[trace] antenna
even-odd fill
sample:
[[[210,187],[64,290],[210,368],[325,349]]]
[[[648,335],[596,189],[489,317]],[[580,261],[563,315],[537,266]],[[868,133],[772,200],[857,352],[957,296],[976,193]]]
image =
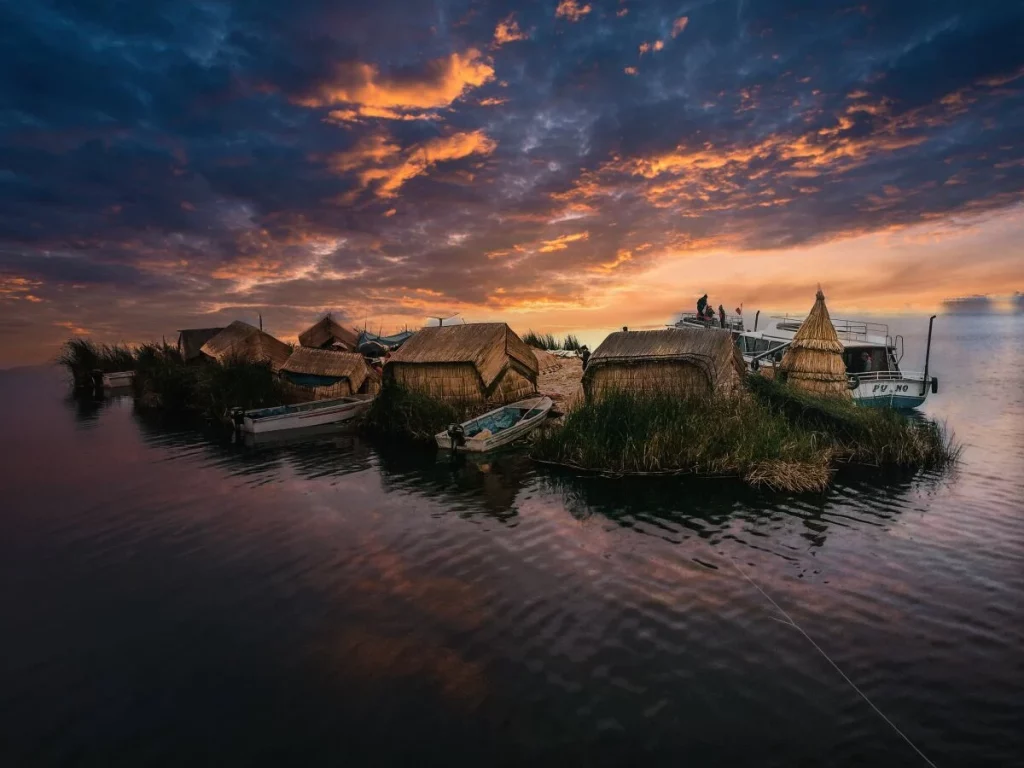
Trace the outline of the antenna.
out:
[[[434,319],[438,320],[438,327],[443,326],[443,321],[453,319],[459,316],[460,313],[454,313],[454,314],[442,316],[428,316],[429,319]],[[464,319],[462,323],[465,323]]]

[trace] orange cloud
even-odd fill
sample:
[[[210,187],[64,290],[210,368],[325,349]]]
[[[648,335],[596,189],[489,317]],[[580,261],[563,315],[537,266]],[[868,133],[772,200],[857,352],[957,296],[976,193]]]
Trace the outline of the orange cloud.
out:
[[[688,24],[689,20],[687,16],[681,16],[675,20],[671,31],[671,35],[674,39],[685,30]]]
[[[574,242],[585,241],[589,239],[589,232],[586,231],[578,233],[564,235],[551,240],[542,241],[541,246],[538,250],[541,252],[553,252],[567,249],[569,245]]]
[[[384,198],[393,198],[407,181],[426,172],[439,163],[465,158],[474,155],[486,155],[493,152],[498,145],[481,130],[475,130],[432,139],[403,151],[386,136],[376,135],[369,137],[351,150],[333,156],[329,162],[330,169],[338,173],[357,172],[361,187],[365,189],[373,185],[377,196]]]
[[[494,70],[477,49],[471,49],[462,54],[456,52],[447,57],[431,61],[421,79],[394,78],[382,73],[375,64],[357,63],[342,66],[336,74],[335,82],[323,86],[315,93],[299,100],[302,105],[312,107],[349,105],[330,114],[333,119],[344,121],[366,118],[402,119],[419,119],[432,116],[430,111],[448,106],[467,92],[492,80],[494,76]]]
[[[624,69],[624,72],[629,75],[634,76],[638,74],[638,69],[634,66],[629,66]]]
[[[628,14],[629,10],[628,8],[622,8],[616,12],[616,16],[622,18],[620,17],[624,17]]]
[[[482,99],[477,103],[481,106],[496,106],[501,105],[507,103],[508,99],[505,98],[489,97],[488,98]]]
[[[657,40],[653,42],[643,42],[639,47],[639,52],[641,56],[652,51],[661,51],[664,47],[664,42],[660,40]]]
[[[528,39],[528,35],[522,31],[514,17],[514,13],[510,15],[498,23],[495,29],[492,46],[496,48],[508,43],[526,39]]]
[[[0,300],[25,300],[33,303],[37,303],[43,301],[31,293],[37,288],[42,287],[42,282],[40,281],[18,276],[4,276],[0,275]]]
[[[577,0],[560,0],[555,13],[556,17],[560,18],[564,18],[572,22],[577,22],[592,11],[591,5],[587,4],[580,6]]]

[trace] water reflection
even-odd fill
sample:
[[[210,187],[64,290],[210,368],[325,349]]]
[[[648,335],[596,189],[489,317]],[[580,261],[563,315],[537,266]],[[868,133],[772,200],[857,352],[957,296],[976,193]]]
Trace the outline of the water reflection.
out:
[[[506,523],[512,522],[517,515],[516,498],[534,476],[533,464],[522,451],[514,451],[482,456],[416,449],[411,449],[407,446],[379,443],[375,445],[383,485],[386,490],[400,490],[444,502],[453,512],[470,517],[478,513]]]

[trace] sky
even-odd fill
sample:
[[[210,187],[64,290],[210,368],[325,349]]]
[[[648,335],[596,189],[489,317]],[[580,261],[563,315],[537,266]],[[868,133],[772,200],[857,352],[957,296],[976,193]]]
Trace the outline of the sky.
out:
[[[469,0],[235,0],[0,0],[0,366],[45,362],[70,335],[129,342],[176,338],[176,329],[263,319],[266,329],[288,341],[327,310],[342,320],[387,331],[422,326],[428,316],[457,313],[467,321],[505,320],[515,329],[563,332],[663,324],[706,291],[715,306],[807,310],[820,283],[835,311],[927,311],[949,295],[1024,292],[1024,3],[1007,2],[767,0],[474,2]]]

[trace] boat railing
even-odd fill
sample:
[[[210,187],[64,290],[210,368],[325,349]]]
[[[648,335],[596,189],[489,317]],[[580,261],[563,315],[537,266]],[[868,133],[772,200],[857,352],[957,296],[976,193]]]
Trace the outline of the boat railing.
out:
[[[856,373],[851,373],[850,376],[855,378],[861,382],[886,381],[895,381],[904,380],[916,382],[921,382],[925,381],[925,375],[923,372],[911,371],[899,371],[891,370],[889,371],[875,371]]]
[[[889,329],[887,324],[875,322],[837,318],[832,318],[832,322],[838,336],[842,339],[849,341],[869,341],[875,339],[889,339]],[[796,333],[806,318],[805,316],[787,315],[775,317],[777,328]]]
[[[713,319],[700,317],[696,312],[684,312],[679,315],[678,321],[672,327],[687,327],[722,328],[720,317],[716,314]],[[745,330],[742,316],[726,314],[725,319],[725,329],[736,332],[742,332]]]

